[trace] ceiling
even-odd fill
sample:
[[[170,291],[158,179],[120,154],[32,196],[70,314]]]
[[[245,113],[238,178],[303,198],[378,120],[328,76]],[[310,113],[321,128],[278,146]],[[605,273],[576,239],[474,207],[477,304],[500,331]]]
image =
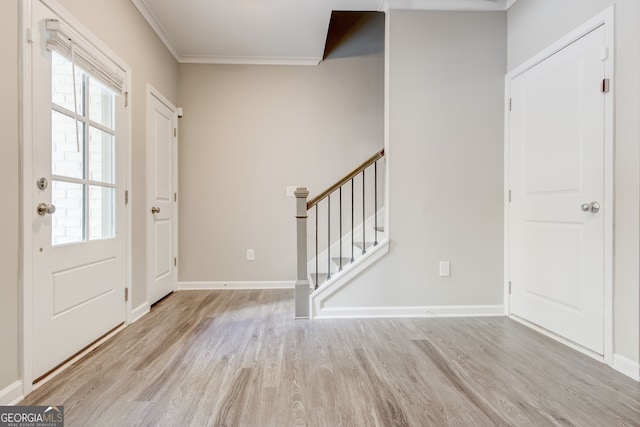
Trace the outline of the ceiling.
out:
[[[178,61],[182,63],[254,64],[317,65],[322,58],[332,11],[384,11],[390,9],[440,10],[506,10],[517,0],[131,0]]]

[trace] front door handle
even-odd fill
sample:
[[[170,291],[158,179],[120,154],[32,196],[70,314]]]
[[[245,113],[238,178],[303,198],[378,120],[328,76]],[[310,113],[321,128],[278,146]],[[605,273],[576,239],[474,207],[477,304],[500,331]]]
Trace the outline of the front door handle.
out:
[[[151,209],[151,213],[154,214],[160,213],[160,208],[158,207],[152,207]]]
[[[56,209],[55,205],[51,204],[41,203],[37,205],[37,213],[41,216],[48,214],[52,215],[51,214],[55,213]]]

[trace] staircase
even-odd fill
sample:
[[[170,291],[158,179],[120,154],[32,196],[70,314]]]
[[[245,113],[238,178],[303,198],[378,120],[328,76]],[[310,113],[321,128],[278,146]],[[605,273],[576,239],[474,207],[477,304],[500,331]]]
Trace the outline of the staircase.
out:
[[[298,188],[295,193],[297,200],[297,244],[298,272],[296,284],[296,318],[307,318],[322,317],[323,301],[339,289],[345,286],[365,269],[388,252],[389,241],[385,232],[384,184],[385,180],[384,150],[381,150],[357,168],[316,197],[307,202],[309,192],[304,188]]]

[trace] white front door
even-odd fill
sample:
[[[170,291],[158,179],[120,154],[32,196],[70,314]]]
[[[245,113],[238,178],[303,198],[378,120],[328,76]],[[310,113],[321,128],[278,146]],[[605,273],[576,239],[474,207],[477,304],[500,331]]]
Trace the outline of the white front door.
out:
[[[125,293],[126,281],[126,216],[124,194],[126,154],[126,118],[124,100],[83,70],[73,66],[71,61],[46,49],[47,32],[44,19],[61,19],[39,1],[34,1],[32,15],[32,103],[33,107],[32,210],[25,215],[32,222],[33,272],[33,378],[38,378],[125,321],[126,315]]]
[[[510,86],[512,109],[510,116],[510,181],[512,200],[509,210],[511,313],[578,344],[599,354],[604,352],[604,151],[605,95],[601,89],[604,77],[605,29],[601,26],[589,33],[512,80]]]
[[[147,209],[148,221],[148,245],[147,250],[148,270],[148,300],[151,305],[175,290],[177,285],[177,231],[176,224],[177,200],[177,115],[173,106],[155,91],[150,89],[147,97],[148,103],[147,109],[148,169],[148,181],[147,185],[149,196]]]

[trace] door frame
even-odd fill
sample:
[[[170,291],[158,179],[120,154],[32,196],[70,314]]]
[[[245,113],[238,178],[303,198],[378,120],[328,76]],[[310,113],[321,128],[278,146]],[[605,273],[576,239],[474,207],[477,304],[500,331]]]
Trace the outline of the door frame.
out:
[[[175,143],[172,152],[173,173],[171,178],[174,193],[178,195],[178,109],[159,91],[147,82],[146,107],[146,142],[147,146],[146,155],[146,165],[147,171],[146,176],[147,188],[151,188],[150,186],[154,179],[151,166],[154,161],[150,148],[152,131],[150,120],[152,111],[151,104],[152,97],[155,98],[167,107],[172,113],[176,131],[174,138]],[[150,237],[154,226],[153,216],[146,215],[146,230],[147,234],[146,241],[146,300],[145,307],[149,307],[151,299],[149,297],[150,290],[153,280],[153,250]],[[176,199],[173,204],[172,251],[176,260],[178,256],[178,203]],[[145,202],[145,216],[152,205],[151,192],[147,191]],[[173,291],[178,290],[178,280],[179,264],[174,265],[175,276],[173,286]]]
[[[615,77],[614,71],[615,61],[615,43],[614,20],[615,6],[611,6],[505,75],[505,83],[504,186],[504,295],[505,315],[534,329],[583,353],[612,366],[614,346],[613,313],[613,285],[614,275],[613,271],[614,205],[613,199],[614,183],[614,169],[615,119],[614,115]],[[604,354],[600,355],[584,348],[566,339],[523,320],[512,316],[510,304],[510,199],[510,102],[510,81],[553,55],[600,26],[604,26],[607,49],[605,54],[605,76],[610,79],[610,92],[605,96],[604,151],[604,198],[603,202],[604,224],[604,292],[603,298],[604,310]]]
[[[33,184],[32,172],[33,138],[32,91],[32,74],[33,68],[30,45],[32,13],[32,3],[38,1],[42,2],[81,35],[87,41],[126,71],[125,88],[131,88],[131,67],[62,6],[57,0],[21,0],[19,6],[19,24],[20,28],[19,45],[19,90],[20,96],[19,115],[21,170],[21,207],[20,211],[21,231],[21,251],[19,306],[20,310],[19,323],[19,346],[20,376],[22,383],[22,392],[25,397],[34,389],[33,383],[34,377],[32,364],[33,350],[33,324],[32,317],[33,279],[32,212],[34,201],[32,196]],[[130,190],[132,182],[132,107],[130,102],[126,109],[125,150],[126,163],[125,168],[126,181],[125,188]],[[126,282],[125,286],[131,293],[132,281],[132,265],[131,261],[132,245],[131,202],[125,205],[126,237]],[[60,371],[82,356],[90,351],[124,326],[121,326],[74,357],[55,370]],[[131,297],[126,302],[126,314],[125,325],[131,323]]]

